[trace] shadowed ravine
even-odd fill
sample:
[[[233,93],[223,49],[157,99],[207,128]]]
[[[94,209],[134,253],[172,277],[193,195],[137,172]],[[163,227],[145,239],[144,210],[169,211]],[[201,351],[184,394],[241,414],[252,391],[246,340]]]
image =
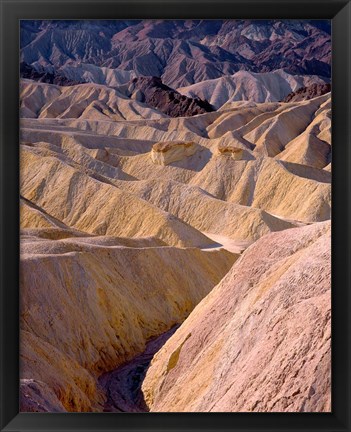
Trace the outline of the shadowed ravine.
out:
[[[168,331],[149,341],[144,352],[118,368],[109,372],[105,373],[99,378],[99,382],[106,394],[107,398],[103,410],[105,412],[149,412],[148,408],[145,403],[141,387],[147,371],[153,357],[180,326],[176,325]]]

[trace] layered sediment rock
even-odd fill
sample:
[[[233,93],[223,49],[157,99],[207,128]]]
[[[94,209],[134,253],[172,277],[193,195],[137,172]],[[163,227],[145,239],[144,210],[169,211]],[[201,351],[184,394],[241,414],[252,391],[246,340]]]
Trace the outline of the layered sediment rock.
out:
[[[48,119],[54,118],[67,119],[79,119],[97,121],[109,120],[111,121],[130,120],[146,118],[161,118],[165,116],[162,113],[135,100],[128,99],[116,90],[108,87],[90,83],[71,86],[60,86],[34,82],[30,80],[23,79],[21,82],[21,117]]]
[[[135,182],[120,182],[121,186],[135,195],[172,214],[202,232],[221,235],[233,240],[252,242],[270,232],[283,230],[295,226],[259,209],[219,200],[204,192],[201,188],[182,184],[174,181],[156,180]]]
[[[235,161],[231,158],[217,157],[210,161],[203,170],[191,179],[190,183],[204,189],[219,199],[247,206],[258,208],[280,217],[308,223],[330,219],[331,210],[331,175],[325,171],[297,164],[290,163],[269,158],[263,158],[252,160]]]
[[[63,86],[71,86],[84,83],[85,81],[80,79],[78,80],[73,80],[68,78],[64,75],[59,73],[55,73],[49,72],[44,69],[40,72],[30,65],[24,62],[20,62],[20,74],[21,78],[33,80],[40,82],[45,83],[53,84]]]
[[[93,63],[102,69],[107,68],[124,72],[132,71],[139,76],[160,76],[166,84],[174,88],[187,86],[204,81],[231,75],[240,70],[255,72],[273,72],[278,69],[283,69],[294,75],[314,75],[330,77],[331,71],[331,31],[330,22],[326,20],[179,20],[154,20],[134,21],[112,20],[96,22],[58,21],[24,21],[21,25],[21,60],[34,65],[40,64],[49,68],[53,66],[57,69],[70,66],[78,71],[83,78],[86,74],[85,68],[79,71],[81,64]],[[95,73],[90,77],[100,79],[102,73]],[[112,85],[111,81],[107,77],[105,84]]]

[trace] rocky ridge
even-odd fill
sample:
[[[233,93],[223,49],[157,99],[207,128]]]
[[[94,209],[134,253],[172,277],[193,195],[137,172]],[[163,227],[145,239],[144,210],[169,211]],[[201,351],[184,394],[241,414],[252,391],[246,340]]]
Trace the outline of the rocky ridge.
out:
[[[129,97],[140,102],[142,102],[172,117],[186,117],[213,111],[215,109],[205,100],[203,100],[198,97],[191,98],[183,95],[162,83],[161,79],[157,77],[141,77],[137,78],[134,78],[129,84],[119,88],[123,92]]]
[[[182,249],[158,245],[156,241],[139,239],[133,242],[112,237],[86,235],[77,237],[66,230],[61,240],[57,231],[40,228],[23,231],[21,245],[21,302],[20,311],[21,341],[21,383],[22,389],[21,408],[32,412],[63,411],[102,411],[104,396],[96,380],[102,372],[115,368],[143,351],[147,340],[162,333],[185,319],[191,310],[212,288],[230,268],[237,256],[224,250],[204,251],[194,248]],[[168,269],[162,276],[158,269],[164,267]],[[25,215],[21,216],[25,225]]]
[[[85,81],[80,79],[76,80],[72,80],[68,78],[64,75],[59,73],[51,72],[48,71],[43,68],[38,70],[33,67],[25,62],[20,62],[20,74],[21,78],[25,79],[34,80],[34,81],[64,86],[71,86],[84,83]]]
[[[327,79],[316,75],[295,75],[288,73],[282,69],[271,72],[267,72],[257,73],[245,71],[239,71],[232,75],[226,76],[211,80],[207,80],[185,87],[178,88],[179,92],[189,97],[197,96],[207,100],[217,109],[224,109],[232,103],[238,101],[258,102],[256,103],[284,101],[285,102],[303,100],[307,98],[288,100],[283,99],[289,94],[303,87],[312,85],[325,91],[311,91],[309,99],[326,93],[330,91],[330,86],[326,83]]]

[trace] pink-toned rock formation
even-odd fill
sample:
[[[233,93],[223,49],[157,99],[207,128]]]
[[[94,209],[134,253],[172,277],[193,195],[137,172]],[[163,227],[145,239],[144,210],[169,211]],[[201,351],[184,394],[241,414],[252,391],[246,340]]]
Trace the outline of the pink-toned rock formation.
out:
[[[144,397],[151,411],[195,412],[199,411],[212,412],[222,411],[245,412],[331,412],[330,353],[331,267],[330,246],[330,222],[325,222],[266,235],[245,251],[226,276],[195,309],[177,331],[154,357],[143,384]]]

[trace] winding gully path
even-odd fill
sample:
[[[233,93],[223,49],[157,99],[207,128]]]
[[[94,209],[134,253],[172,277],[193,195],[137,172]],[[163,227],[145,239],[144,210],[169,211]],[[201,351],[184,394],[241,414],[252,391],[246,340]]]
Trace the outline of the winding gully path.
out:
[[[123,365],[112,371],[103,374],[99,379],[99,383],[104,390],[107,396],[103,411],[108,412],[147,412],[148,408],[145,403],[141,387],[148,368],[152,359],[156,353],[165,343],[169,339],[179,326],[175,326],[158,337],[151,340],[147,343],[145,351],[141,354]]]

